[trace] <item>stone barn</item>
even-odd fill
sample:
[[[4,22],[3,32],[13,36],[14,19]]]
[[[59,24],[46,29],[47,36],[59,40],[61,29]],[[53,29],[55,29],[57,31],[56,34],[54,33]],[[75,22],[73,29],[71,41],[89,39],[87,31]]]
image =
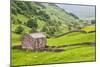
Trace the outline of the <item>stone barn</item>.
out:
[[[43,50],[46,46],[47,41],[46,36],[42,33],[33,33],[31,34],[27,34],[23,36],[22,41],[22,49],[31,50],[38,51]]]

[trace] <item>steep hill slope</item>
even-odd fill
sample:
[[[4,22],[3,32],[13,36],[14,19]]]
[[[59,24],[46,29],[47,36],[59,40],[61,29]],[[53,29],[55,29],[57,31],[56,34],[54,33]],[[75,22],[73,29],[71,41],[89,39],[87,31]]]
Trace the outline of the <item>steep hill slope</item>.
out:
[[[11,4],[11,16],[12,26],[12,30],[15,34],[16,30],[15,30],[18,26],[22,26],[24,28],[24,32],[27,33],[38,31],[46,32],[47,36],[56,35],[61,34],[74,29],[78,29],[82,27],[85,24],[82,22],[80,22],[80,20],[75,18],[75,17],[71,15],[67,12],[61,8],[56,5],[57,4],[45,3],[29,2],[12,1]],[[27,25],[32,18],[34,20],[32,20],[35,24],[34,26],[30,27]]]

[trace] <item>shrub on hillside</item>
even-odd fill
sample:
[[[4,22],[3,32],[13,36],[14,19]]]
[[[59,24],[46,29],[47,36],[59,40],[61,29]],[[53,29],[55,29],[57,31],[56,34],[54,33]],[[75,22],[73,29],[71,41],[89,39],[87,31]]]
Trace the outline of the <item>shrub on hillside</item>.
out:
[[[32,33],[38,32],[36,28],[33,27],[29,32]]]
[[[26,25],[31,28],[34,28],[32,27],[37,28],[38,26],[38,25],[36,21],[37,20],[31,19],[27,21]]]
[[[24,31],[24,28],[22,26],[19,26],[15,29],[15,33],[20,34]]]

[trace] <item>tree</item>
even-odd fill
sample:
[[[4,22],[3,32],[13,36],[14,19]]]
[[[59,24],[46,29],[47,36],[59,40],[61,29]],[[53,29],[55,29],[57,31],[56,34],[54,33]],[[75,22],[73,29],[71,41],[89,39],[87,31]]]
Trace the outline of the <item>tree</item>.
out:
[[[43,32],[45,32],[49,35],[53,35],[56,30],[55,29],[53,26],[46,26],[48,27],[44,26],[42,29]]]
[[[21,26],[18,26],[15,30],[15,31],[17,34],[21,34],[24,30],[25,29]]]
[[[33,27],[30,31],[30,33],[38,32],[36,28]]]
[[[22,23],[18,18],[17,20],[17,24],[22,24]]]
[[[43,21],[47,21],[51,18],[50,17],[46,12],[47,11],[41,10],[40,10],[37,12],[40,17],[40,19],[45,20]]]
[[[37,20],[31,19],[29,20],[28,21],[26,25],[31,28],[34,28],[32,27],[37,28],[38,26],[38,25],[36,21]]]
[[[46,26],[44,26],[41,31],[46,32],[48,30]]]

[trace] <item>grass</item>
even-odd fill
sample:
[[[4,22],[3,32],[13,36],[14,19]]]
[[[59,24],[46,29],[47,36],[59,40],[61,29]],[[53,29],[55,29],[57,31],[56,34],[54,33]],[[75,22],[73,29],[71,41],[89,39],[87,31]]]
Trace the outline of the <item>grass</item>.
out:
[[[95,32],[93,33],[83,34],[85,33],[80,33],[74,32],[76,33],[72,33],[68,35],[67,35],[57,38],[52,38],[48,39],[48,45],[58,45],[56,46],[67,44],[71,44],[85,42],[95,42]]]
[[[29,33],[29,31],[32,29],[26,26],[22,25],[21,25],[24,29],[24,32]],[[15,32],[15,29],[19,26],[20,26],[20,24],[18,25],[12,24],[12,31]]]
[[[20,45],[21,43],[21,35],[17,34],[13,32],[12,35],[12,46],[16,45]]]
[[[58,45],[71,44],[85,42],[95,42],[95,32],[86,34],[84,33],[76,32],[72,32],[74,33],[71,33],[67,35],[62,36],[58,38],[51,38],[47,40],[48,42],[49,47],[50,46],[55,45],[60,46]],[[21,38],[20,40],[21,37],[22,36],[14,33],[12,33],[12,45],[16,45],[17,42],[17,44],[21,42]]]
[[[93,46],[81,45],[79,46],[73,46],[67,47],[66,46],[65,51],[61,52],[28,52],[16,49],[13,49],[12,52],[12,65],[16,66],[21,65],[31,65],[40,64],[44,64],[59,63],[71,62],[75,62],[90,61],[95,61],[95,47]]]
[[[92,26],[87,26],[81,29],[87,32],[95,31],[96,29],[94,25],[90,25]]]
[[[25,16],[20,14],[16,14],[18,15],[14,17],[17,19],[18,19],[23,23],[27,22],[28,20],[29,19]]]
[[[58,52],[28,52],[17,49],[12,49],[12,65],[14,66],[25,65],[29,65],[44,64],[59,63],[75,62],[90,61],[95,61],[95,46],[90,46],[92,45],[83,44],[85,45],[80,45],[65,47],[64,50],[66,51]],[[62,36],[58,38],[52,38],[48,39],[48,45],[50,46],[54,45],[53,46],[55,45],[60,46],[58,45],[70,44],[84,42],[88,42],[86,41],[91,42],[95,42],[95,32],[93,33],[88,33],[86,34],[78,32],[74,32],[72,33],[71,33],[67,35]],[[20,35],[13,34],[13,36],[12,34],[13,38],[16,38],[11,40],[13,40],[12,43],[13,41],[13,46],[17,44],[16,43],[20,42],[19,39]]]

